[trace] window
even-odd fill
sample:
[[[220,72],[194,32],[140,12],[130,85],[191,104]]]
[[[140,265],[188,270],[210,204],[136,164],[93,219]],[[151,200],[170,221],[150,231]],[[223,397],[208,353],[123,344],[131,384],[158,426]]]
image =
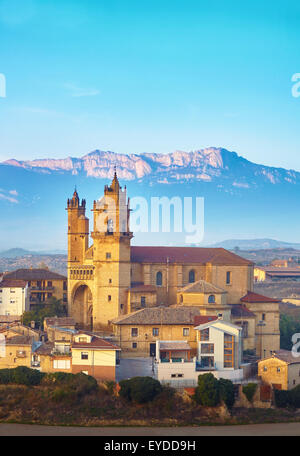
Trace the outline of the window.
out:
[[[111,301],[111,295],[108,295],[108,301]]]
[[[79,337],[79,342],[83,342],[87,343],[87,337]]]
[[[234,336],[226,333],[224,335],[224,368],[230,368],[234,367]]]
[[[268,371],[267,370],[267,366],[264,366],[263,369],[264,372]]]
[[[189,328],[183,328],[183,335],[184,337],[188,337],[189,335],[189,330],[190,332]]]
[[[192,270],[190,271],[189,272],[189,283],[194,283],[195,281],[195,272],[196,271]]]
[[[207,329],[200,330],[200,341],[208,341],[209,339],[209,328],[205,328]]]
[[[179,373],[177,374],[171,374],[171,378],[183,378],[184,376],[184,374]]]
[[[214,344],[210,344],[205,343],[201,344],[201,353],[206,354],[213,354],[214,352]]]
[[[123,309],[124,307],[124,305],[122,304],[120,304],[120,308]]]
[[[52,287],[52,281],[48,281],[47,284],[48,287]]]
[[[113,233],[113,220],[111,219],[109,219],[107,223],[107,232],[112,233]]]
[[[208,298],[208,303],[215,303],[215,295],[210,295]]]
[[[180,295],[180,303],[183,303],[183,295]]]
[[[160,272],[157,272],[156,277],[156,285],[158,286],[162,286],[162,272],[158,271]]]
[[[111,259],[111,253],[110,252],[106,252],[106,259]]]
[[[109,281],[110,285],[112,283],[112,279],[110,277]]]
[[[266,316],[263,312],[262,317],[262,321],[265,321],[265,318]]]
[[[202,356],[200,360],[200,367],[203,368],[214,368],[214,357],[212,356]]]
[[[231,273],[232,272],[228,271],[226,273],[226,284],[231,284]]]
[[[152,331],[153,336],[157,337],[158,335],[159,337],[159,328],[153,328]]]
[[[70,369],[70,360],[54,360],[53,363],[53,368],[56,369]]]
[[[277,372],[279,373],[281,371],[280,367],[277,367]]]
[[[146,297],[145,296],[141,296],[141,307],[145,307],[146,305]]]
[[[131,328],[131,336],[133,337],[137,337],[138,335],[138,328]]]
[[[132,348],[135,349],[137,348],[137,343],[135,342],[132,343]]]
[[[65,280],[63,283],[63,290],[66,291],[67,289],[67,283]]]
[[[81,359],[84,360],[88,360],[88,352],[81,352]]]

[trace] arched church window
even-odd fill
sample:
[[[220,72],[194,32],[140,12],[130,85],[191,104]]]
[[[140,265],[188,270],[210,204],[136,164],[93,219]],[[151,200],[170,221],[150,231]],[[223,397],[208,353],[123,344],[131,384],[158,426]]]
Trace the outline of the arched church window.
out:
[[[189,283],[194,283],[195,281],[195,272],[194,270],[190,270],[189,273]]]
[[[215,295],[210,295],[208,298],[208,303],[215,303]]]
[[[156,285],[158,286],[162,286],[162,272],[158,271],[160,272],[157,272],[156,277]]]

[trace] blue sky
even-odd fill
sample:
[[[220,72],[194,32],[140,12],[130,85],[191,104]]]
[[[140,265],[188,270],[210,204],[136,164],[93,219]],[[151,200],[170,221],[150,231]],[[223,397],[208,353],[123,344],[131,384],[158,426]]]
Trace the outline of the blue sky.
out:
[[[300,72],[300,4],[296,1],[244,1],[138,0],[0,0],[0,72],[6,76],[7,98],[0,98],[0,161],[13,157],[20,160],[47,157],[81,156],[97,148],[124,153],[154,152],[167,153],[176,150],[189,150],[212,146],[228,148],[255,162],[300,170],[300,98],[292,98],[292,75]]]

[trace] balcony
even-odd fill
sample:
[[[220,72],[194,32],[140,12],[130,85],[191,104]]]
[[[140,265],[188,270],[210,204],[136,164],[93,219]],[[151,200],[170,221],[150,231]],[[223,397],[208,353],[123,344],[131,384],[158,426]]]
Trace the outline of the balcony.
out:
[[[44,292],[53,291],[54,289],[54,287],[52,286],[32,286],[34,287],[30,287],[30,291],[33,292]]]

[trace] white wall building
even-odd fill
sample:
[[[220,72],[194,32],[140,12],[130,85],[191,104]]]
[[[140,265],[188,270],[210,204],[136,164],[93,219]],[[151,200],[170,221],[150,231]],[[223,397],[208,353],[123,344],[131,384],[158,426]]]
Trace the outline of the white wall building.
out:
[[[243,379],[242,358],[242,343],[241,334],[242,328],[224,320],[220,319],[210,321],[207,316],[207,322],[195,327],[197,331],[197,357],[191,358],[189,355],[190,348],[186,342],[178,341],[157,341],[156,354],[157,352],[156,373],[157,379],[163,383],[168,383],[172,386],[196,386],[199,375],[210,372],[217,378],[223,378],[238,382]]]
[[[22,315],[25,311],[29,311],[29,305],[30,307],[29,299],[28,286],[27,282],[22,280],[8,279],[3,279],[0,283],[0,315],[13,315],[18,316]]]

